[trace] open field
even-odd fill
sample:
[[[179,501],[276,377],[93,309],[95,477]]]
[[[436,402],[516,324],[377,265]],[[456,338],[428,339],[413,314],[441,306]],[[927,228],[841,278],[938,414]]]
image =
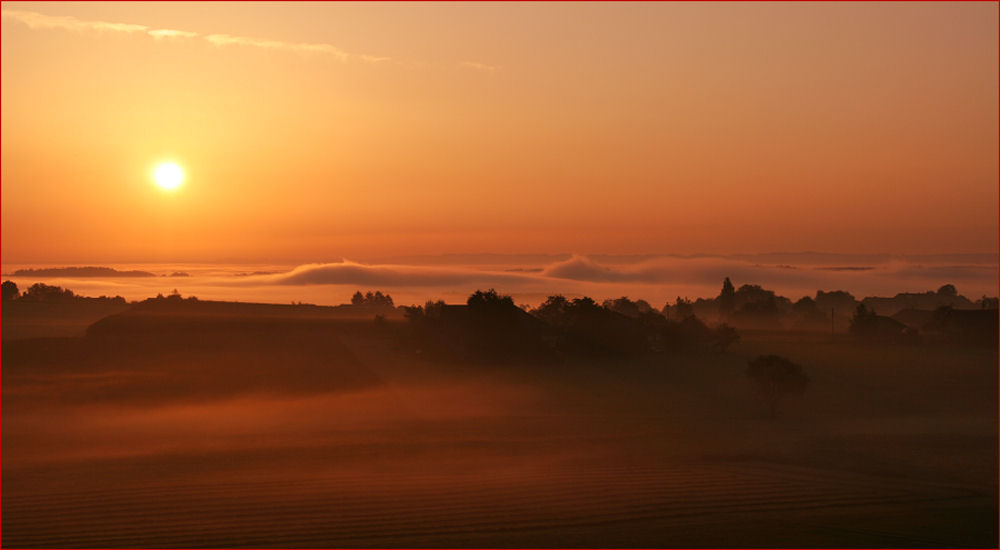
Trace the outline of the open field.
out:
[[[817,335],[749,334],[728,352],[678,354],[619,361],[573,360],[560,364],[501,366],[426,363],[394,351],[389,328],[340,321],[261,337],[206,331],[196,346],[165,330],[132,347],[93,337],[5,342],[3,352],[3,543],[4,547],[405,546],[800,546],[924,547],[997,545],[997,348],[861,346]],[[804,365],[811,382],[803,397],[783,402],[776,419],[770,419],[742,374],[748,357],[776,352]]]

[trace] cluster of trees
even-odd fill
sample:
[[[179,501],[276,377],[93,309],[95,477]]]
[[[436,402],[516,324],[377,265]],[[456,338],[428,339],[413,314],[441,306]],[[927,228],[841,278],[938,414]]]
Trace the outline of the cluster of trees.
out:
[[[550,297],[537,308],[531,311],[532,315],[546,322],[554,331],[558,348],[627,353],[663,352],[676,349],[706,347],[723,350],[739,339],[736,329],[724,324],[710,328],[692,313],[682,317],[669,318],[651,307],[644,300],[633,301],[626,297],[606,301],[599,305],[589,297],[570,300],[560,295]]]
[[[427,302],[424,306],[404,307],[416,347],[424,353],[490,360],[563,357],[568,355],[611,356],[638,355],[684,349],[724,349],[739,339],[737,331],[728,325],[710,327],[692,315],[680,320],[669,319],[644,301],[635,301],[622,297],[599,304],[589,297],[569,299],[561,295],[551,296],[538,307],[529,311],[516,306],[512,298],[490,290],[472,293],[464,306]]]
[[[190,301],[198,301],[197,297],[192,295],[186,298],[185,299],[177,289],[173,289],[172,292],[165,296],[161,292],[154,298],[147,300],[147,301],[151,300],[171,302],[181,302],[185,300]]]
[[[680,320],[670,319],[641,300],[633,301],[625,297],[598,303],[588,297],[569,299],[561,295],[551,296],[538,307],[528,311],[515,305],[512,298],[491,290],[474,292],[464,305],[449,305],[439,301],[404,308],[413,341],[420,353],[436,358],[502,362],[510,360],[553,360],[575,354],[582,354],[589,357],[638,355],[684,349],[724,349],[739,339],[738,331],[724,324],[710,328],[692,314]],[[771,416],[775,416],[779,402],[790,396],[803,393],[809,381],[801,366],[785,358],[773,355],[764,355],[749,361],[745,373],[760,396]]]
[[[35,302],[42,303],[65,303],[81,301],[99,301],[120,304],[126,304],[125,298],[119,296],[112,297],[102,296],[96,298],[79,296],[69,289],[64,289],[58,286],[49,285],[42,283],[35,283],[22,293],[14,282],[8,280],[0,284],[0,298],[4,302],[17,301],[21,303]]]
[[[934,293],[902,293],[891,299],[873,298],[858,300],[847,291],[818,291],[814,297],[806,296],[794,302],[758,285],[745,284],[737,288],[727,277],[717,298],[692,301],[680,298],[658,310],[645,301],[622,297],[598,302],[588,297],[569,299],[561,295],[551,296],[536,308],[516,306],[512,298],[491,290],[472,293],[465,306],[448,305],[443,302],[428,302],[422,307],[404,307],[417,348],[434,355],[459,355],[465,359],[477,357],[498,360],[515,357],[580,355],[607,356],[658,353],[686,349],[725,349],[740,338],[736,328],[822,330],[845,329],[859,341],[908,344],[921,343],[921,333],[910,324],[877,313],[868,302],[881,300],[880,307],[897,307],[914,302],[956,304],[939,307],[932,320],[931,310],[921,310],[932,322],[924,324],[939,335],[962,333],[962,340],[996,341],[996,300],[985,297],[976,304],[959,295],[953,285],[944,285]],[[360,292],[353,303],[364,304]],[[711,326],[702,319],[714,320]]]
[[[723,281],[722,290],[717,298],[700,298],[694,301],[678,297],[674,303],[665,305],[662,311],[665,316],[678,320],[693,315],[703,319],[711,319],[744,328],[765,329],[780,329],[789,316],[795,309],[795,305],[787,298],[754,284],[744,284],[737,289],[728,277]],[[798,310],[801,315],[807,316],[812,313],[803,309],[809,309],[807,301]]]
[[[834,330],[842,331],[848,328],[859,305],[878,315],[892,315],[900,311],[914,309],[930,312],[941,307],[950,307],[957,310],[986,309],[998,310],[998,299],[985,296],[974,302],[959,294],[954,285],[945,284],[936,291],[921,293],[900,293],[892,297],[868,297],[859,300],[844,290],[819,291],[813,296],[805,296],[794,302],[758,285],[746,284],[736,288],[727,276],[716,298],[700,298],[694,301],[678,297],[675,302],[666,304],[661,311],[666,317],[678,320],[694,315],[702,319],[713,320],[748,329]]]
[[[395,307],[392,297],[388,294],[384,294],[380,291],[369,291],[363,294],[359,290],[351,297],[351,305],[355,306],[392,308]]]
[[[13,275],[17,277],[155,277],[156,275],[150,272],[135,270],[122,271],[107,267],[98,267],[89,266],[83,267],[42,268],[38,269],[19,269],[13,272]]]
[[[501,295],[492,289],[486,291],[477,291],[469,297],[465,305],[449,305],[441,301],[429,301],[423,306],[404,307],[404,315],[408,321],[410,344],[420,353],[426,356],[442,359],[456,359],[495,362],[530,359],[535,360],[551,358],[539,321],[515,305],[512,297]]]
[[[992,310],[996,310],[1000,309],[1000,298],[996,297],[990,297],[984,296],[977,302],[981,309]]]

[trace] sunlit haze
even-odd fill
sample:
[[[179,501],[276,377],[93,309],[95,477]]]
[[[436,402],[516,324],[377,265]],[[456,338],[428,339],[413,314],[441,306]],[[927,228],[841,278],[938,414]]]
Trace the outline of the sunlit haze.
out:
[[[539,253],[735,253],[793,251],[900,253],[995,252],[997,248],[997,7],[996,3],[610,4],[324,4],[54,3],[4,3],[2,26],[2,240],[4,263],[212,262],[233,260],[295,263],[460,252]],[[168,196],[149,183],[149,167],[164,159],[181,159],[189,181]]]

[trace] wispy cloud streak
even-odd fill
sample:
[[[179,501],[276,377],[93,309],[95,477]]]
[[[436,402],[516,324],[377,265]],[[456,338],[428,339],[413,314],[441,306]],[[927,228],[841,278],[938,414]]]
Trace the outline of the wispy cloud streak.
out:
[[[295,43],[273,40],[260,39],[222,34],[212,34],[204,37],[208,42],[218,46],[243,46],[274,50],[279,50],[303,53],[309,53],[328,54],[342,61],[347,61],[351,55],[344,51],[329,44],[321,43]],[[365,56],[357,56],[361,58]]]
[[[199,33],[172,29],[153,29],[146,33],[156,39],[185,38],[193,38],[198,36]]]
[[[70,16],[51,16],[29,11],[4,9],[1,13],[2,17],[14,19],[23,23],[32,29],[58,29],[76,32],[97,31],[104,31],[130,33],[147,32],[150,28],[144,25],[98,21],[81,20]]]
[[[133,34],[145,34],[157,40],[170,39],[192,39],[199,38],[211,44],[221,47],[236,46],[308,54],[326,55],[343,62],[351,60],[374,64],[391,61],[390,57],[365,54],[352,54],[328,43],[300,43],[216,33],[203,35],[196,32],[174,29],[159,29],[137,24],[78,19],[70,16],[54,16],[29,11],[3,9],[0,13],[3,17],[21,22],[31,29],[44,30],[56,29],[77,32],[109,32]]]
[[[488,73],[492,74],[499,70],[499,67],[478,62],[470,61],[464,61],[459,63],[459,66],[466,68]]]

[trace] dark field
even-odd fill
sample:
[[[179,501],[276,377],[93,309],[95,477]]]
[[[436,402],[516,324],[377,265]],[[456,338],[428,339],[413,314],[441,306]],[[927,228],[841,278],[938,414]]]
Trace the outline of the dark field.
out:
[[[998,543],[997,348],[861,345],[824,335],[749,332],[726,352],[696,352],[620,360],[572,360],[561,363],[490,365],[427,362],[396,349],[393,336],[405,323],[390,319],[385,323],[324,316],[220,316],[144,319],[113,335],[3,342],[3,463],[2,540],[4,547],[99,547],[674,546],[995,547]],[[811,381],[803,397],[785,400],[772,420],[744,376],[747,359],[772,352],[802,364]]]

